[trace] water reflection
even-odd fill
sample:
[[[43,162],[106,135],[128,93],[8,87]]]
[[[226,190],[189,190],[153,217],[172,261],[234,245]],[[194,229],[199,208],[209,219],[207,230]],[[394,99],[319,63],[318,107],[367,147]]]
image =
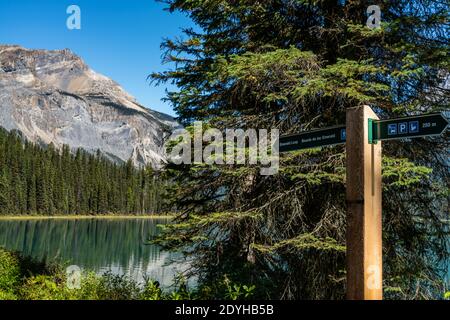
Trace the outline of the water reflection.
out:
[[[116,274],[125,274],[140,282],[147,276],[160,282],[162,286],[166,287],[170,285],[176,272],[182,270],[182,264],[170,264],[177,256],[173,253],[163,252],[157,246],[145,244],[151,235],[156,235],[159,231],[157,225],[169,223],[168,219],[159,218],[157,219],[47,219],[29,220],[0,220],[0,246],[12,250],[16,250],[39,259],[56,260],[76,265],[100,273],[110,271]]]

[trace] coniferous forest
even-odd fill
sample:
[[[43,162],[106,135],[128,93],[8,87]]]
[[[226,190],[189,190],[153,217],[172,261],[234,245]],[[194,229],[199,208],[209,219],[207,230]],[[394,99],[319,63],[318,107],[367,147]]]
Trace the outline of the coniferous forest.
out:
[[[68,146],[64,146],[62,150],[58,150],[52,145],[44,147],[23,140],[18,132],[10,132],[0,129],[0,215],[17,215],[22,214],[41,215],[122,214],[145,214],[158,213],[161,208],[160,194],[161,186],[157,177],[151,167],[137,168],[130,161],[122,164],[113,163],[98,153],[94,155],[80,149],[73,153]]]

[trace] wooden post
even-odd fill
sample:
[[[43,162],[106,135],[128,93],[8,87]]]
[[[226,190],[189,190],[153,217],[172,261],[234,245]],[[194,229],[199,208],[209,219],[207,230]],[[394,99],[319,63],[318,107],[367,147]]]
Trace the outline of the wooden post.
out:
[[[382,191],[381,180],[381,142],[374,144],[369,144],[369,119],[379,119],[369,106],[366,106],[347,109],[346,120],[346,162],[347,232],[346,238],[347,250],[347,299],[356,300],[382,300],[382,229],[381,224],[382,216],[381,195]]]

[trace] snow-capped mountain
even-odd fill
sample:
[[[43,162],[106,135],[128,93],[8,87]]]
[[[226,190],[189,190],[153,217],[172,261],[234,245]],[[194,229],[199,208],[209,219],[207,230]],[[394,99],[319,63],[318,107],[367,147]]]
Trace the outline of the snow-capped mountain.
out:
[[[54,51],[42,50],[29,50],[18,46],[0,45],[0,126],[8,130],[18,129],[30,141],[47,144],[52,143],[58,148],[67,143],[72,149],[81,148],[91,152],[100,151],[113,160],[126,161],[131,158],[136,165],[149,164],[158,169],[164,161],[163,141],[179,125],[172,117],[143,107],[114,81],[90,69],[80,58],[67,49]]]

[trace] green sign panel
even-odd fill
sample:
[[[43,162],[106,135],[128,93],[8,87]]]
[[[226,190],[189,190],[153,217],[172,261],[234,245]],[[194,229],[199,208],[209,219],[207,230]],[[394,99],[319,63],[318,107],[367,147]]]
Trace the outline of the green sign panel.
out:
[[[369,119],[369,143],[376,143],[376,141],[408,138],[417,137],[433,136],[442,134],[446,129],[449,124],[448,120],[440,113],[385,120],[373,120]],[[310,131],[290,135],[281,136],[279,140],[279,152],[285,152],[332,145],[343,144],[346,142],[346,130],[345,126],[338,126]]]
[[[377,121],[376,119],[369,122],[369,143],[375,143],[380,140],[388,140],[418,137],[433,136],[442,134],[446,129],[449,123],[447,119],[440,113],[432,114],[417,116]]]
[[[310,148],[318,147],[341,144],[345,143],[346,139],[346,133],[345,126],[338,126],[327,128],[304,132],[296,134],[288,135],[280,137],[279,142],[279,152],[285,152]]]

